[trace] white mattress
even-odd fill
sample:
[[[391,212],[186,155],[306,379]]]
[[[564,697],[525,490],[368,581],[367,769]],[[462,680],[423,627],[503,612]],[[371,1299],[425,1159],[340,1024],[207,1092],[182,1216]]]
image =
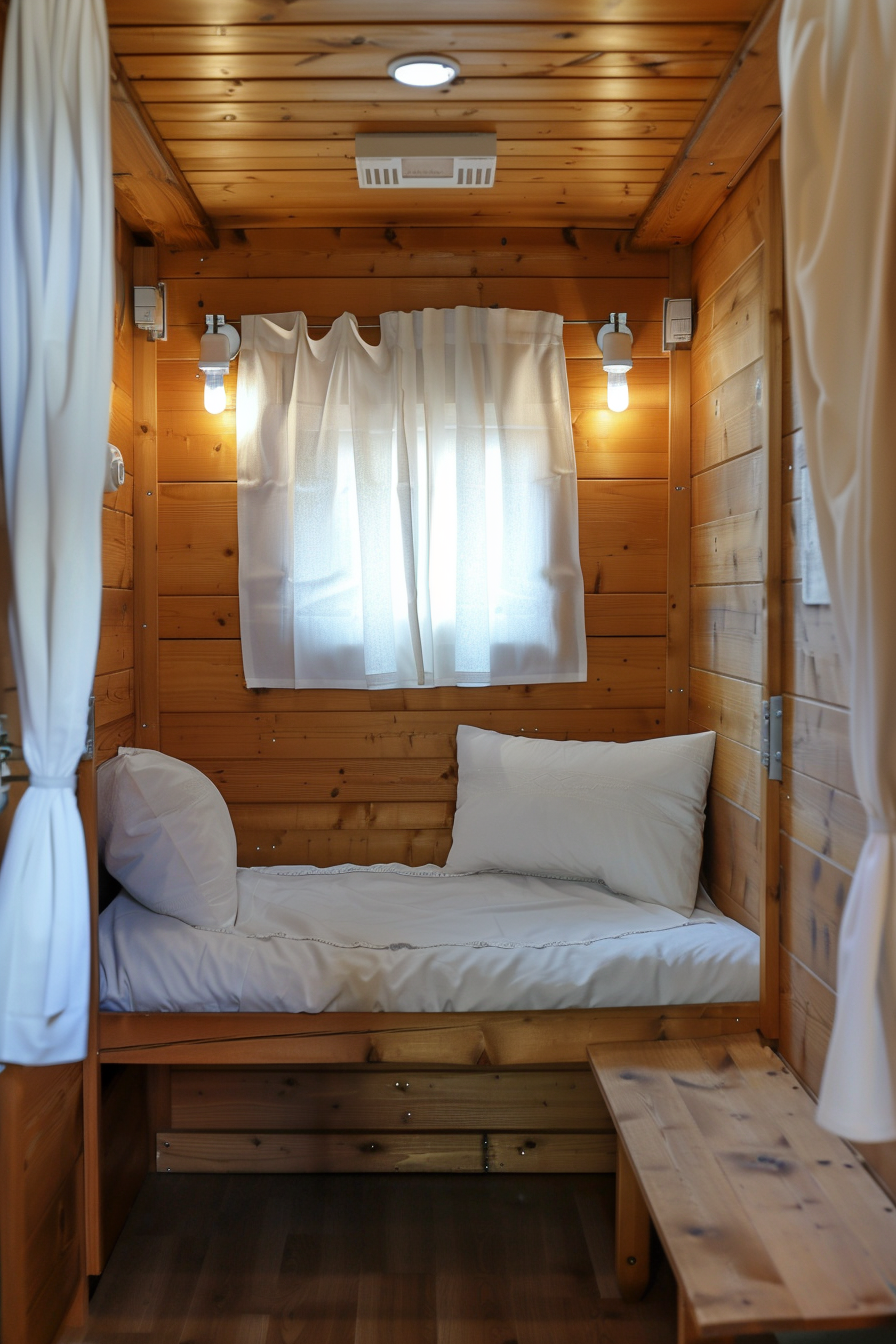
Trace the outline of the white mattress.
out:
[[[759,993],[759,939],[704,900],[689,920],[660,905],[615,895],[599,884],[490,873],[455,875],[434,867],[344,866],[324,869],[304,867],[240,869],[238,873],[239,913],[233,930],[207,931],[150,911],[123,893],[102,913],[99,926],[101,1007],[113,1011],[487,1011],[638,1006],[756,1000]]]

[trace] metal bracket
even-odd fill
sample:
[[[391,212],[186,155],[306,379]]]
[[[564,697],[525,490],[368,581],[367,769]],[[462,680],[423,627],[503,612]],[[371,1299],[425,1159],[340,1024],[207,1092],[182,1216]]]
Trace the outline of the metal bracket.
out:
[[[773,696],[767,701],[762,701],[761,741],[760,748],[762,766],[767,770],[770,781],[781,781],[783,777],[782,763],[783,759],[783,696]]]

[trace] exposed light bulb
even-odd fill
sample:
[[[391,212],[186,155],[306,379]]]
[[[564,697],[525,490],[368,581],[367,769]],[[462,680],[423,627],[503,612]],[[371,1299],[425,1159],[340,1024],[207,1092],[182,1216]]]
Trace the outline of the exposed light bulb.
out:
[[[204,406],[206,411],[212,414],[221,414],[226,408],[226,392],[224,386],[224,376],[223,371],[215,370],[207,370],[204,394]]]
[[[618,371],[612,370],[608,372],[607,399],[608,408],[612,411],[619,412],[626,410],[629,404],[629,395],[625,370]]]
[[[225,322],[222,315],[208,315],[206,319],[207,329],[200,340],[199,371],[206,375],[204,395],[204,405],[207,412],[216,415],[226,410],[227,400],[224,384],[224,378],[240,348],[240,336],[232,325]]]

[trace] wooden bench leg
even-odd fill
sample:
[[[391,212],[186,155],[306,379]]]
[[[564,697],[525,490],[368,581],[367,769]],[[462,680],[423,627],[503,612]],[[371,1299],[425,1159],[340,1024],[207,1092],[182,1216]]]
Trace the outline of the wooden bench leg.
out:
[[[647,1207],[621,1140],[617,1140],[616,1203],[616,1276],[622,1298],[628,1302],[638,1301],[646,1290],[649,1277],[650,1221]]]

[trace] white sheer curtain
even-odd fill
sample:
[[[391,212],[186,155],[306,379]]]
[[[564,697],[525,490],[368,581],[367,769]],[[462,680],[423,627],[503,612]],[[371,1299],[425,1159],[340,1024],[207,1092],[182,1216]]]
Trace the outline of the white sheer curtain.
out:
[[[547,313],[461,307],[382,315],[380,345],[365,344],[353,316],[344,313],[321,340],[310,340],[303,313],[243,317],[237,401],[241,632],[245,675],[249,686],[375,688],[427,685],[477,685],[584,680],[586,675],[583,587],[578,551],[576,474],[560,317]]]
[[[108,100],[109,67],[104,0],[13,0],[7,20],[0,115],[0,426],[12,567],[11,633],[27,766],[32,780],[16,812],[0,871],[0,1061],[43,1064],[77,1060],[85,1055],[90,962],[89,911],[85,843],[74,792],[75,772],[83,748],[99,635],[101,592],[101,512],[111,374],[113,306],[113,219]]]
[[[840,928],[836,1018],[821,1089],[818,1118],[823,1126],[860,1143],[896,1139],[896,526],[896,28],[894,0],[786,0],[780,30],[780,58],[784,116],[783,165],[786,253],[795,376],[803,409],[807,454],[838,642],[850,682],[852,764],[869,825]]]

